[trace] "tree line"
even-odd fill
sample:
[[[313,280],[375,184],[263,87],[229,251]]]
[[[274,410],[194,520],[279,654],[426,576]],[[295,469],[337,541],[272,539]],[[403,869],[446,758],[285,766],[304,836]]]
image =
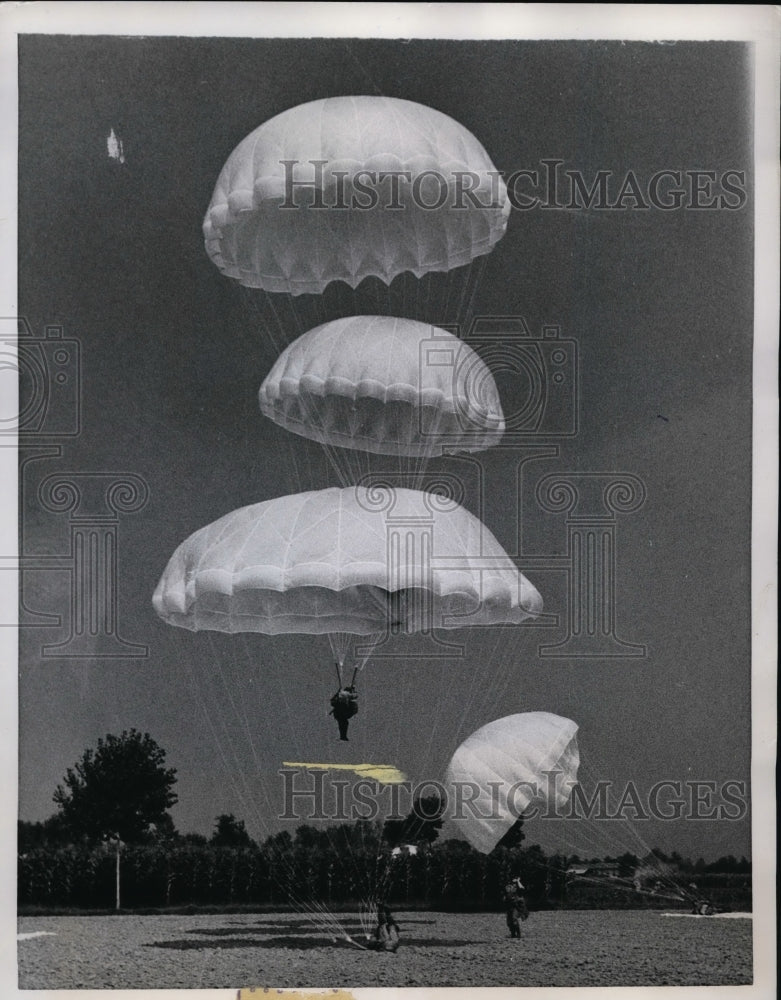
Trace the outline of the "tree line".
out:
[[[176,771],[166,766],[164,752],[150,736],[132,729],[117,736],[108,735],[68,770],[53,796],[59,811],[43,822],[18,821],[18,900],[21,907],[120,908],[119,875],[121,869],[121,908],[203,905],[305,906],[315,900],[335,908],[382,897],[395,905],[468,908],[498,906],[507,880],[520,873],[532,907],[670,905],[670,899],[652,889],[654,873],[664,872],[671,881],[694,878],[707,894],[750,909],[750,861],[729,856],[708,864],[655,850],[644,859],[628,853],[615,858],[581,858],[576,855],[547,855],[538,845],[526,846],[522,818],[517,821],[490,855],[480,854],[462,840],[439,840],[443,821],[436,800],[422,800],[405,818],[322,827],[301,824],[293,834],[284,829],[259,843],[252,839],[243,821],[230,813],[217,815],[211,836],[177,831],[169,810],[176,802]]]

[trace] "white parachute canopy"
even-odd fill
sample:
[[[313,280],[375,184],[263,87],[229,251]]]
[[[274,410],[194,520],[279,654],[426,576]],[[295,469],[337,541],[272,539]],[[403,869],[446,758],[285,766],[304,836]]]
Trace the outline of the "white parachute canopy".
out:
[[[519,624],[542,611],[542,599],[483,524],[455,501],[438,494],[403,488],[333,488],[283,497],[239,509],[190,535],[173,554],[152,597],[156,612],[168,623],[196,631],[280,633],[377,635],[392,625],[413,633],[426,627],[455,628],[476,625]]]
[[[512,715],[494,721],[477,730],[458,747],[447,768],[446,784],[453,821],[463,835],[474,848],[488,854],[532,803],[544,809],[562,808],[568,802],[577,777],[579,754],[576,737],[578,726],[571,720],[547,712],[531,712]]]
[[[378,454],[431,457],[447,452],[480,451],[499,442],[505,425],[497,386],[487,366],[469,346],[444,329],[411,320],[392,317],[360,315],[338,319],[314,328],[298,338],[284,350],[259,390],[260,410],[281,427],[324,444]]]
[[[322,293],[330,282],[340,280],[354,288],[368,275],[389,284],[396,275],[409,271],[418,278],[430,272],[447,272],[488,253],[504,234],[510,209],[505,185],[482,145],[468,130],[447,115],[414,102],[379,96],[344,96],[318,100],[289,109],[261,125],[236,147],[220,173],[203,225],[206,250],[220,271],[247,287],[294,294]]]

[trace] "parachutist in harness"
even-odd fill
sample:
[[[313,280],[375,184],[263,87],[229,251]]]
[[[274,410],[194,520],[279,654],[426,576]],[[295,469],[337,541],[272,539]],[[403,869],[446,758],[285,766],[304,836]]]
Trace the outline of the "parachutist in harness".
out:
[[[691,901],[691,915],[697,915],[708,916],[714,914],[715,910],[710,900],[704,897],[695,883],[691,882],[688,887],[690,891],[688,895]]]
[[[378,904],[377,925],[372,938],[369,943],[370,950],[395,952],[399,946],[400,936],[400,929],[387,904]]]
[[[507,884],[504,891],[504,902],[506,909],[506,921],[512,939],[521,939],[520,921],[525,921],[528,917],[528,909],[524,894],[524,887],[521,879],[517,877]]]
[[[352,684],[343,687],[340,663],[336,665],[339,681],[339,690],[330,698],[331,713],[335,718],[339,728],[339,738],[343,741],[348,741],[348,729],[349,721],[358,711],[358,695],[354,684],[356,671],[354,671]]]

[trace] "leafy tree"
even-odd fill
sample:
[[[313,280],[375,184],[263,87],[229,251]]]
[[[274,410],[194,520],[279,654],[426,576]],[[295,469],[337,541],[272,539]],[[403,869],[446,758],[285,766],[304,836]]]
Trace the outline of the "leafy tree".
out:
[[[46,846],[62,846],[70,842],[71,836],[64,824],[61,815],[57,813],[43,821],[33,822],[19,820],[17,826],[17,847],[19,855],[35,849]]]
[[[178,841],[182,838],[176,828],[173,820],[169,813],[164,813],[160,820],[154,823],[152,833],[153,840],[157,843],[162,844],[170,844]]]
[[[176,770],[165,767],[165,751],[147,734],[132,729],[117,736],[109,734],[103,739],[99,739],[95,750],[87,749],[77,763],[67,771],[62,784],[58,786],[53,797],[60,810],[59,816],[74,836],[95,839],[117,838],[129,843],[142,841],[152,825],[167,825],[167,809],[176,803],[177,797],[172,788],[176,781]]]
[[[308,825],[301,825],[296,829],[294,843],[296,848],[300,848],[304,850],[314,850],[327,845],[328,842],[327,837],[323,832],[312,826]]]
[[[646,863],[653,863],[654,858],[663,863],[669,863],[671,860],[660,848],[653,848],[650,853],[646,858]]]
[[[216,819],[216,825],[210,841],[211,846],[224,847],[248,847],[254,844],[248,833],[243,820],[237,820],[233,814],[221,814]]]
[[[618,876],[624,878],[631,878],[639,865],[639,861],[638,857],[630,852],[626,852],[615,859],[618,864]]]
[[[181,841],[186,844],[205,847],[208,843],[207,837],[202,834],[190,832],[181,836]]]
[[[293,847],[293,839],[288,830],[283,830],[275,834],[270,836],[263,842],[263,850],[271,854],[285,854],[290,852]]]
[[[385,821],[382,832],[382,838],[391,846],[399,846],[403,844],[434,844],[443,825],[442,815],[445,807],[439,796],[430,796],[419,799],[415,802],[409,815],[402,820],[390,819]]]
[[[453,838],[440,842],[434,849],[446,855],[461,857],[470,856],[478,853],[467,841]]]
[[[727,856],[723,856],[705,867],[705,871],[717,873],[731,873],[746,872],[749,868],[748,862],[743,857],[740,863],[734,855]]]

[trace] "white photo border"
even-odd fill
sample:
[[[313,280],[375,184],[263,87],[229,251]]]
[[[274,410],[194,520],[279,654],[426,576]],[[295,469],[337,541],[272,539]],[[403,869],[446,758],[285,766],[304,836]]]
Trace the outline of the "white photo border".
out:
[[[17,35],[38,34],[256,37],[533,39],[730,40],[752,42],[755,55],[755,308],[752,569],[753,612],[752,623],[752,827],[754,903],[754,985],[743,987],[674,987],[677,997],[775,997],[776,966],[775,849],[776,658],[778,447],[779,162],[779,46],[781,14],[777,5],[515,4],[390,3],[59,3],[0,3],[0,92],[3,141],[0,145],[0,316],[17,316],[16,253]],[[5,668],[0,683],[0,726],[4,748],[0,792],[6,805],[2,816],[0,866],[0,986],[4,997],[28,995],[16,985],[17,671],[17,642],[14,628],[0,630]],[[3,554],[17,551],[16,448],[11,440],[0,451]],[[127,1000],[187,996],[201,998],[236,997],[234,990],[78,991],[78,996]],[[357,989],[349,991],[358,1000],[443,1000],[455,992],[447,989]],[[561,988],[487,988],[468,991],[470,996],[492,1000],[561,996]],[[14,572],[3,572],[1,598],[15,609],[18,592]],[[608,992],[617,999],[658,995],[655,987],[615,988]],[[34,991],[40,998],[73,997],[74,991]],[[593,990],[567,989],[567,997],[593,997]],[[13,398],[4,403],[7,412],[15,412]]]

